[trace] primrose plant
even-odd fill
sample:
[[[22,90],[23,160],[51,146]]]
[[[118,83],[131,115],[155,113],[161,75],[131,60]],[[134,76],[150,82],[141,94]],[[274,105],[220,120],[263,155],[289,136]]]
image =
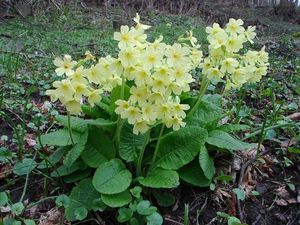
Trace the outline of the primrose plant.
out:
[[[228,24],[223,29],[216,23],[206,28],[209,44],[208,56],[204,58],[196,39],[190,31],[187,36],[180,37],[174,45],[164,44],[162,36],[152,42],[148,41],[145,31],[151,27],[140,23],[139,15],[136,15],[134,27],[121,26],[120,32],[114,33],[114,38],[118,43],[118,57],[107,56],[97,59],[88,51],[84,59],[75,62],[69,55],[53,60],[57,67],[56,72],[62,79],[53,83],[54,89],[46,91],[53,102],[58,100],[67,108],[68,116],[59,115],[55,118],[64,128],[41,136],[41,145],[55,145],[60,147],[49,158],[53,167],[52,177],[60,177],[67,183],[77,182],[69,196],[63,195],[58,200],[60,206],[65,206],[66,218],[70,221],[85,219],[91,211],[102,211],[108,208],[118,208],[117,220],[121,223],[138,224],[162,224],[163,220],[157,209],[148,199],[153,193],[158,203],[161,203],[160,194],[163,189],[177,188],[181,182],[200,187],[209,186],[216,172],[213,157],[216,151],[232,153],[237,150],[247,149],[253,145],[240,141],[227,132],[232,131],[229,125],[220,125],[219,121],[224,117],[222,106],[222,97],[217,94],[204,94],[210,84],[224,83],[224,90],[240,88],[243,84],[258,81],[267,73],[268,55],[263,48],[259,51],[246,51],[243,45],[248,42],[252,43],[255,36],[255,26],[244,29],[242,20],[230,19]],[[190,86],[195,80],[196,76],[200,76],[201,82],[198,96],[193,96],[190,91]],[[61,159],[63,159],[63,165],[55,166]]]

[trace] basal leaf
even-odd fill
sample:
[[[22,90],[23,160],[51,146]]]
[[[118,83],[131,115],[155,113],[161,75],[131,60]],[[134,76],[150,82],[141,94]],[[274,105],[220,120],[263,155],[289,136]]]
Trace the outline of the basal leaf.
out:
[[[102,194],[101,197],[104,203],[109,206],[113,208],[117,207],[121,207],[126,205],[130,203],[132,198],[128,190],[124,191],[120,193],[116,194],[109,195],[111,194]]]
[[[64,164],[69,167],[78,159],[85,148],[86,142],[87,142],[88,134],[88,130],[81,135],[79,141],[78,139],[78,143],[73,146],[69,151],[66,156],[64,160]]]
[[[89,128],[89,133],[87,142],[84,150],[81,155],[81,157],[85,163],[91,167],[95,168],[99,166],[101,164],[108,161],[113,158],[115,157],[116,151],[114,144],[110,137],[108,137],[106,133],[101,129],[99,128],[94,127],[90,129]]]
[[[79,132],[83,132],[87,130],[88,126],[84,119],[78,117],[70,116],[70,121],[71,129]],[[55,118],[56,120],[66,128],[68,129],[68,116],[58,115]]]
[[[205,146],[203,146],[200,151],[199,157],[199,161],[200,167],[201,167],[204,174],[208,179],[212,179],[215,174],[216,170],[213,159],[209,154]]]
[[[132,133],[133,128],[131,124],[130,126],[127,122],[125,124],[125,121],[121,129],[119,151],[120,157],[128,162],[131,162],[137,159],[138,155],[139,152],[142,147],[143,143],[144,143],[145,135],[136,135]]]
[[[69,132],[67,129],[62,129],[42,135],[41,136],[41,141],[43,145],[63,146],[71,145],[73,145],[72,144]],[[73,131],[72,134],[73,140],[75,144],[77,143],[80,137],[80,133]]]
[[[148,176],[144,178],[140,178],[139,183],[143,185],[144,186],[154,188],[173,188],[178,186],[179,184],[179,177],[176,171],[163,169],[161,168],[155,168],[154,170],[150,172]]]
[[[203,172],[203,171],[199,165],[199,161],[197,160],[195,160],[183,167],[178,171],[179,173],[180,178],[186,182],[195,186],[202,187],[206,187],[210,185],[211,181],[211,180],[206,178]]]
[[[223,149],[232,150],[244,150],[253,147],[253,145],[245,142],[240,141],[233,137],[229,134],[223,131],[219,130],[215,130],[210,132],[207,141],[207,143],[211,145],[216,146]]]
[[[202,128],[193,126],[187,126],[177,131],[171,132],[165,135],[161,140],[159,147],[157,160],[156,165],[165,169],[170,169],[176,170],[190,162],[194,159],[199,152],[201,147],[203,146],[206,140],[208,135],[206,130]]]
[[[76,212],[77,209],[82,207],[90,211],[93,207],[93,203],[94,199],[98,199],[101,197],[100,193],[96,191],[92,184],[92,178],[88,178],[83,180],[77,185],[73,188],[69,197],[70,199],[69,203],[65,210],[65,214],[68,221],[73,221],[78,219],[78,216]]]
[[[124,191],[128,188],[131,183],[132,177],[131,173],[125,167],[121,160],[117,159],[112,159],[111,161],[107,162],[104,163],[99,166],[96,171],[93,178],[93,184],[97,191],[104,194],[116,194]]]

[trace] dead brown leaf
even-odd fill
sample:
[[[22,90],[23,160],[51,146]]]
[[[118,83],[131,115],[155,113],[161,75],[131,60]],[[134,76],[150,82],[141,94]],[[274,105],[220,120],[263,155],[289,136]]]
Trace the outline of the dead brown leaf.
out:
[[[297,113],[294,113],[290,115],[287,116],[287,118],[288,118],[295,121],[295,120],[299,120],[300,118],[300,112],[295,112]]]
[[[12,166],[10,164],[6,164],[2,165],[0,163],[0,180],[5,178],[9,176],[12,172]]]
[[[54,225],[63,224],[64,219],[64,215],[63,214],[60,210],[56,208],[52,208],[51,210],[46,213],[46,218],[40,218],[40,220],[39,225]]]

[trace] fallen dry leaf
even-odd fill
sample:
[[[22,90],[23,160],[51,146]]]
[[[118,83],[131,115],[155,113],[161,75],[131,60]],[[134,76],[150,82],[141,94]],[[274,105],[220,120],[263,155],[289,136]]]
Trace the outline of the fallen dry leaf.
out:
[[[281,142],[280,146],[283,148],[287,148],[293,146],[297,143],[295,139],[291,139],[289,140],[288,140]]]
[[[29,147],[32,147],[36,145],[36,138],[34,134],[29,134],[27,133],[25,137],[26,142]]]
[[[297,113],[294,113],[290,115],[287,116],[287,118],[288,118],[295,121],[295,120],[299,120],[300,118],[300,112],[295,112]]]
[[[11,174],[12,172],[12,166],[10,164],[6,164],[2,165],[0,163],[0,180],[5,178]]]
[[[64,216],[62,212],[56,208],[52,208],[51,210],[46,213],[46,218],[41,218],[39,224],[40,225],[54,225],[63,224],[64,218]]]

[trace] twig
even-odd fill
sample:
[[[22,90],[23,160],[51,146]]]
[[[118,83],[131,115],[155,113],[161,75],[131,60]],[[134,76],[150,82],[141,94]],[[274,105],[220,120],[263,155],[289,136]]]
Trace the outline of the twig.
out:
[[[169,218],[165,218],[165,221],[168,221],[179,225],[183,225],[184,224],[173,220]]]
[[[247,161],[242,166],[240,172],[238,183],[238,188],[240,188],[242,184],[244,177],[245,172],[249,165],[253,163],[258,157],[250,159]],[[240,199],[237,198],[237,206],[239,219],[243,222],[244,220],[244,218],[242,210],[241,203]],[[268,150],[267,150],[263,152],[258,156],[260,157],[268,153],[270,151]]]

